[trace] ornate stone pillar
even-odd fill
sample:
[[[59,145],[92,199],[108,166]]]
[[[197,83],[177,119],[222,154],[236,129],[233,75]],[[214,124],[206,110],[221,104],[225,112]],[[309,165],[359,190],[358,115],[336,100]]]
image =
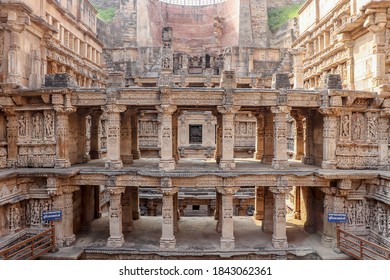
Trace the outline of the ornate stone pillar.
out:
[[[367,16],[363,26],[367,28],[373,35],[374,42],[372,51],[374,55],[373,56],[372,66],[373,74],[372,83],[375,88],[388,83],[386,76],[386,68],[385,64],[386,58],[386,34],[387,16],[386,9],[368,9],[367,12]]]
[[[240,189],[237,187],[217,187],[217,191],[222,194],[222,208],[221,219],[222,217],[221,225],[222,223],[221,235],[220,246],[221,250],[231,250],[235,248],[234,232],[233,217],[233,195]]]
[[[301,220],[301,187],[295,187],[294,204],[294,218],[298,220]]]
[[[120,157],[121,153],[120,148],[121,148],[120,141],[121,141],[120,136],[120,114],[126,110],[126,106],[112,105],[106,105],[107,111],[107,159],[105,164],[106,168],[111,169],[119,169],[123,167],[123,165]]]
[[[314,156],[313,158],[314,150],[314,146],[313,127],[313,113],[310,109],[307,114],[306,121],[306,139],[304,149],[304,156],[303,161],[305,164],[312,165],[314,164]]]
[[[271,164],[274,157],[274,128],[273,117],[272,113],[268,112],[264,112],[264,146],[263,150],[262,163],[269,164]]]
[[[348,49],[349,57],[347,61],[347,79],[348,89],[353,90],[355,89],[354,80],[354,70],[355,66],[354,59],[354,41],[352,40],[348,40],[344,42],[346,48]]]
[[[131,118],[130,111],[128,110],[122,114],[122,118],[120,130],[121,137],[120,142],[120,146],[121,158],[122,162],[126,164],[130,164],[133,163],[132,146],[132,135]]]
[[[264,115],[261,113],[259,113],[255,115],[257,120],[256,133],[256,151],[254,155],[254,158],[258,160],[261,160],[263,156],[264,152]]]
[[[255,187],[255,205],[254,216],[256,220],[263,220],[264,218],[264,196],[265,194],[264,187]]]
[[[17,24],[17,15],[15,11],[8,12],[7,24],[10,28],[11,32],[10,41],[10,47],[8,53],[8,66],[7,83],[18,84],[16,85],[21,85],[22,72],[21,61],[20,49],[21,45],[21,33],[23,29],[22,25]]]
[[[53,96],[54,109],[56,112],[56,119],[57,123],[56,127],[57,131],[57,152],[56,150],[57,156],[55,162],[55,168],[66,168],[70,167],[69,148],[68,150],[69,144],[69,114],[75,112],[75,109],[72,107],[57,105],[54,100],[54,98],[59,100],[57,101],[61,103],[63,98],[62,95],[58,95],[55,97]]]
[[[132,110],[131,113],[131,152],[134,160],[136,159],[140,159],[141,157],[141,155],[139,147],[139,130],[138,126],[139,122],[139,115],[138,110]]]
[[[98,112],[94,112],[91,116],[91,143],[90,158],[93,159],[99,159],[102,157],[101,146],[101,124],[100,126],[101,121],[102,111],[96,111]]]
[[[217,189],[216,194],[216,203],[215,220],[217,220],[216,231],[219,233],[221,233],[222,229],[222,195]]]
[[[172,122],[172,115],[175,110],[176,112],[177,106],[168,105],[155,106],[159,112],[159,132],[160,154],[161,156],[159,165],[160,169],[167,171],[175,169],[175,161],[173,157],[173,145]]]
[[[287,115],[291,109],[286,106],[279,106],[271,108],[271,110],[274,115],[274,156],[272,164],[275,169],[284,169],[288,167],[287,148]]]
[[[378,129],[378,144],[379,164],[379,168],[383,170],[388,170],[389,166],[389,159],[388,155],[389,151],[389,119],[386,117],[381,117],[379,118]]]
[[[131,187],[126,187],[124,192],[121,198],[122,212],[123,210],[122,219],[123,231],[125,231],[130,232],[134,230],[133,220],[132,213],[132,195],[131,197],[132,192]]]
[[[293,78],[294,89],[303,89],[304,87],[304,83],[303,66],[303,62],[304,54],[306,50],[303,48],[299,48],[297,49],[293,49],[290,51],[293,56],[294,66],[293,65],[294,71],[294,80]]]
[[[262,231],[268,233],[272,233],[273,231],[273,227],[274,221],[273,223],[274,215],[274,201],[272,191],[271,193],[270,188],[266,188],[265,190],[264,201],[264,215],[262,225]]]
[[[17,145],[18,137],[18,124],[17,117],[13,109],[14,108],[6,108],[5,110],[7,125],[7,134],[6,132],[7,138],[7,167],[11,168],[17,166],[17,161],[18,149]]]
[[[122,230],[122,213],[121,196],[125,191],[125,187],[107,187],[110,194],[109,220],[110,233],[110,237],[108,239],[107,243],[107,247],[122,247],[124,243],[124,238]]]
[[[140,217],[140,212],[139,203],[140,205],[139,196],[139,187],[138,187],[135,186],[131,187],[131,196],[132,214],[133,220],[138,220]]]
[[[89,158],[89,154],[87,154],[87,119],[88,111],[82,109],[77,111],[78,126],[78,163],[83,163],[88,162]]]
[[[284,249],[288,248],[287,238],[286,233],[286,194],[287,188],[281,187],[271,187],[270,190],[273,194],[274,200],[274,213],[273,228],[272,243],[275,248],[280,249]]]
[[[337,160],[336,159],[336,152],[335,154],[337,144],[336,140],[337,136],[337,115],[333,110],[329,109],[320,109],[320,111],[324,116],[323,139],[323,155],[322,168],[327,169],[336,169]]]
[[[219,165],[222,157],[222,116],[223,115],[219,114],[217,116],[217,128],[216,143],[215,156],[214,156],[217,163]]]
[[[174,233],[174,226],[175,212],[177,212],[177,209],[174,209],[174,194],[177,193],[178,189],[172,186],[172,180],[169,178],[161,178],[161,188],[163,196],[162,203],[163,201],[162,210],[162,216],[163,220],[162,227],[162,235],[160,241],[160,249],[174,249],[176,246],[176,241]]]
[[[180,218],[179,211],[179,207],[178,192],[176,192],[173,196],[173,210],[174,208],[173,214],[174,232],[175,233],[179,231],[179,229],[178,222]]]
[[[294,119],[296,124],[296,131],[294,144],[295,146],[294,151],[295,149],[295,160],[301,160],[303,159],[305,142],[304,136],[303,117],[300,113],[296,112],[292,112],[291,115]]]
[[[173,158],[175,159],[175,163],[177,163],[179,160],[178,141],[178,115],[176,111],[172,116],[172,141],[173,149],[172,154],[173,152]]]
[[[70,186],[71,187],[62,187],[63,196],[64,202],[64,211],[63,215],[64,231],[64,239],[65,246],[70,246],[74,244],[75,240],[75,235],[73,231],[73,192],[79,190],[79,188]]]
[[[301,187],[301,202],[302,200],[301,219],[305,220],[304,225],[304,230],[309,233],[315,233],[316,229],[316,225],[314,205],[313,206],[314,200],[312,189],[309,187]],[[302,219],[304,214],[306,219]]]
[[[239,111],[240,107],[236,106],[227,105],[225,106],[218,106],[218,110],[222,115],[222,157],[219,165],[221,170],[227,170],[235,168],[234,155],[234,135],[235,131],[234,126],[234,119],[235,113]]]

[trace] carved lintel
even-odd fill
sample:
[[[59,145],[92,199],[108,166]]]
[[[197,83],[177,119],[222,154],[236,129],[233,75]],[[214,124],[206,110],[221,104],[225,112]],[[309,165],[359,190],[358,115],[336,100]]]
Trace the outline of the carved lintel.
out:
[[[217,192],[218,192],[224,195],[233,195],[241,188],[239,187],[216,187]]]
[[[119,195],[125,192],[126,187],[110,187],[112,186],[108,187],[107,189],[111,196],[112,195]]]
[[[233,114],[237,113],[240,109],[242,107],[238,106],[227,105],[223,106],[218,106],[217,108],[219,113],[226,114]]]
[[[128,108],[124,105],[117,105],[111,104],[106,106],[107,113],[122,113],[126,111],[127,109]]]
[[[156,106],[157,111],[164,114],[172,114],[177,110],[177,106],[173,105],[159,105],[161,106]]]
[[[178,192],[178,188],[177,187],[173,187],[167,188],[163,187],[162,186],[161,191],[164,196],[172,196]]]

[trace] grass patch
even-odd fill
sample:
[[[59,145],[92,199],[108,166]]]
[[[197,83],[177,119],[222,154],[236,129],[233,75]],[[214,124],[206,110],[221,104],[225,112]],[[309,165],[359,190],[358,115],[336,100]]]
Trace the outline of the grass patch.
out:
[[[276,8],[272,8],[268,9],[268,24],[271,31],[272,32],[274,32],[291,19],[298,16],[298,11],[302,5],[303,4],[292,4],[287,6]]]
[[[98,14],[97,15],[98,18],[107,23],[112,21],[113,18],[115,14],[116,9],[115,7],[105,8],[107,9],[97,7]]]

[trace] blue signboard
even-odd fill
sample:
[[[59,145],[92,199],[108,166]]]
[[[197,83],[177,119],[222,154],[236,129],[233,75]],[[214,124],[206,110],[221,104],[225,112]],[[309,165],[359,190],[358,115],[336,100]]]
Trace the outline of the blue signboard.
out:
[[[42,217],[43,221],[57,221],[62,220],[62,211],[60,210],[48,210],[50,211],[45,211],[42,213]]]
[[[347,223],[348,215],[345,213],[328,213],[328,222],[335,223]]]

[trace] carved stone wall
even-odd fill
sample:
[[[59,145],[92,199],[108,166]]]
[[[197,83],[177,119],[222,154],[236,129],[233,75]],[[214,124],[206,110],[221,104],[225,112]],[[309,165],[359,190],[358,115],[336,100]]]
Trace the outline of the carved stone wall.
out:
[[[379,121],[379,113],[375,112],[368,112],[364,113],[358,112],[346,112],[339,117],[339,132],[338,143],[336,151],[337,163],[337,168],[348,169],[366,169],[377,168],[379,161],[378,141]]]
[[[141,153],[142,157],[154,157],[158,156],[158,129],[157,112],[149,111],[144,111],[140,113],[139,122],[139,146]]]
[[[235,119],[235,137],[234,141],[235,157],[244,158],[253,158],[253,155],[256,149],[256,118],[250,112],[246,113],[244,112],[239,114],[236,114]]]

